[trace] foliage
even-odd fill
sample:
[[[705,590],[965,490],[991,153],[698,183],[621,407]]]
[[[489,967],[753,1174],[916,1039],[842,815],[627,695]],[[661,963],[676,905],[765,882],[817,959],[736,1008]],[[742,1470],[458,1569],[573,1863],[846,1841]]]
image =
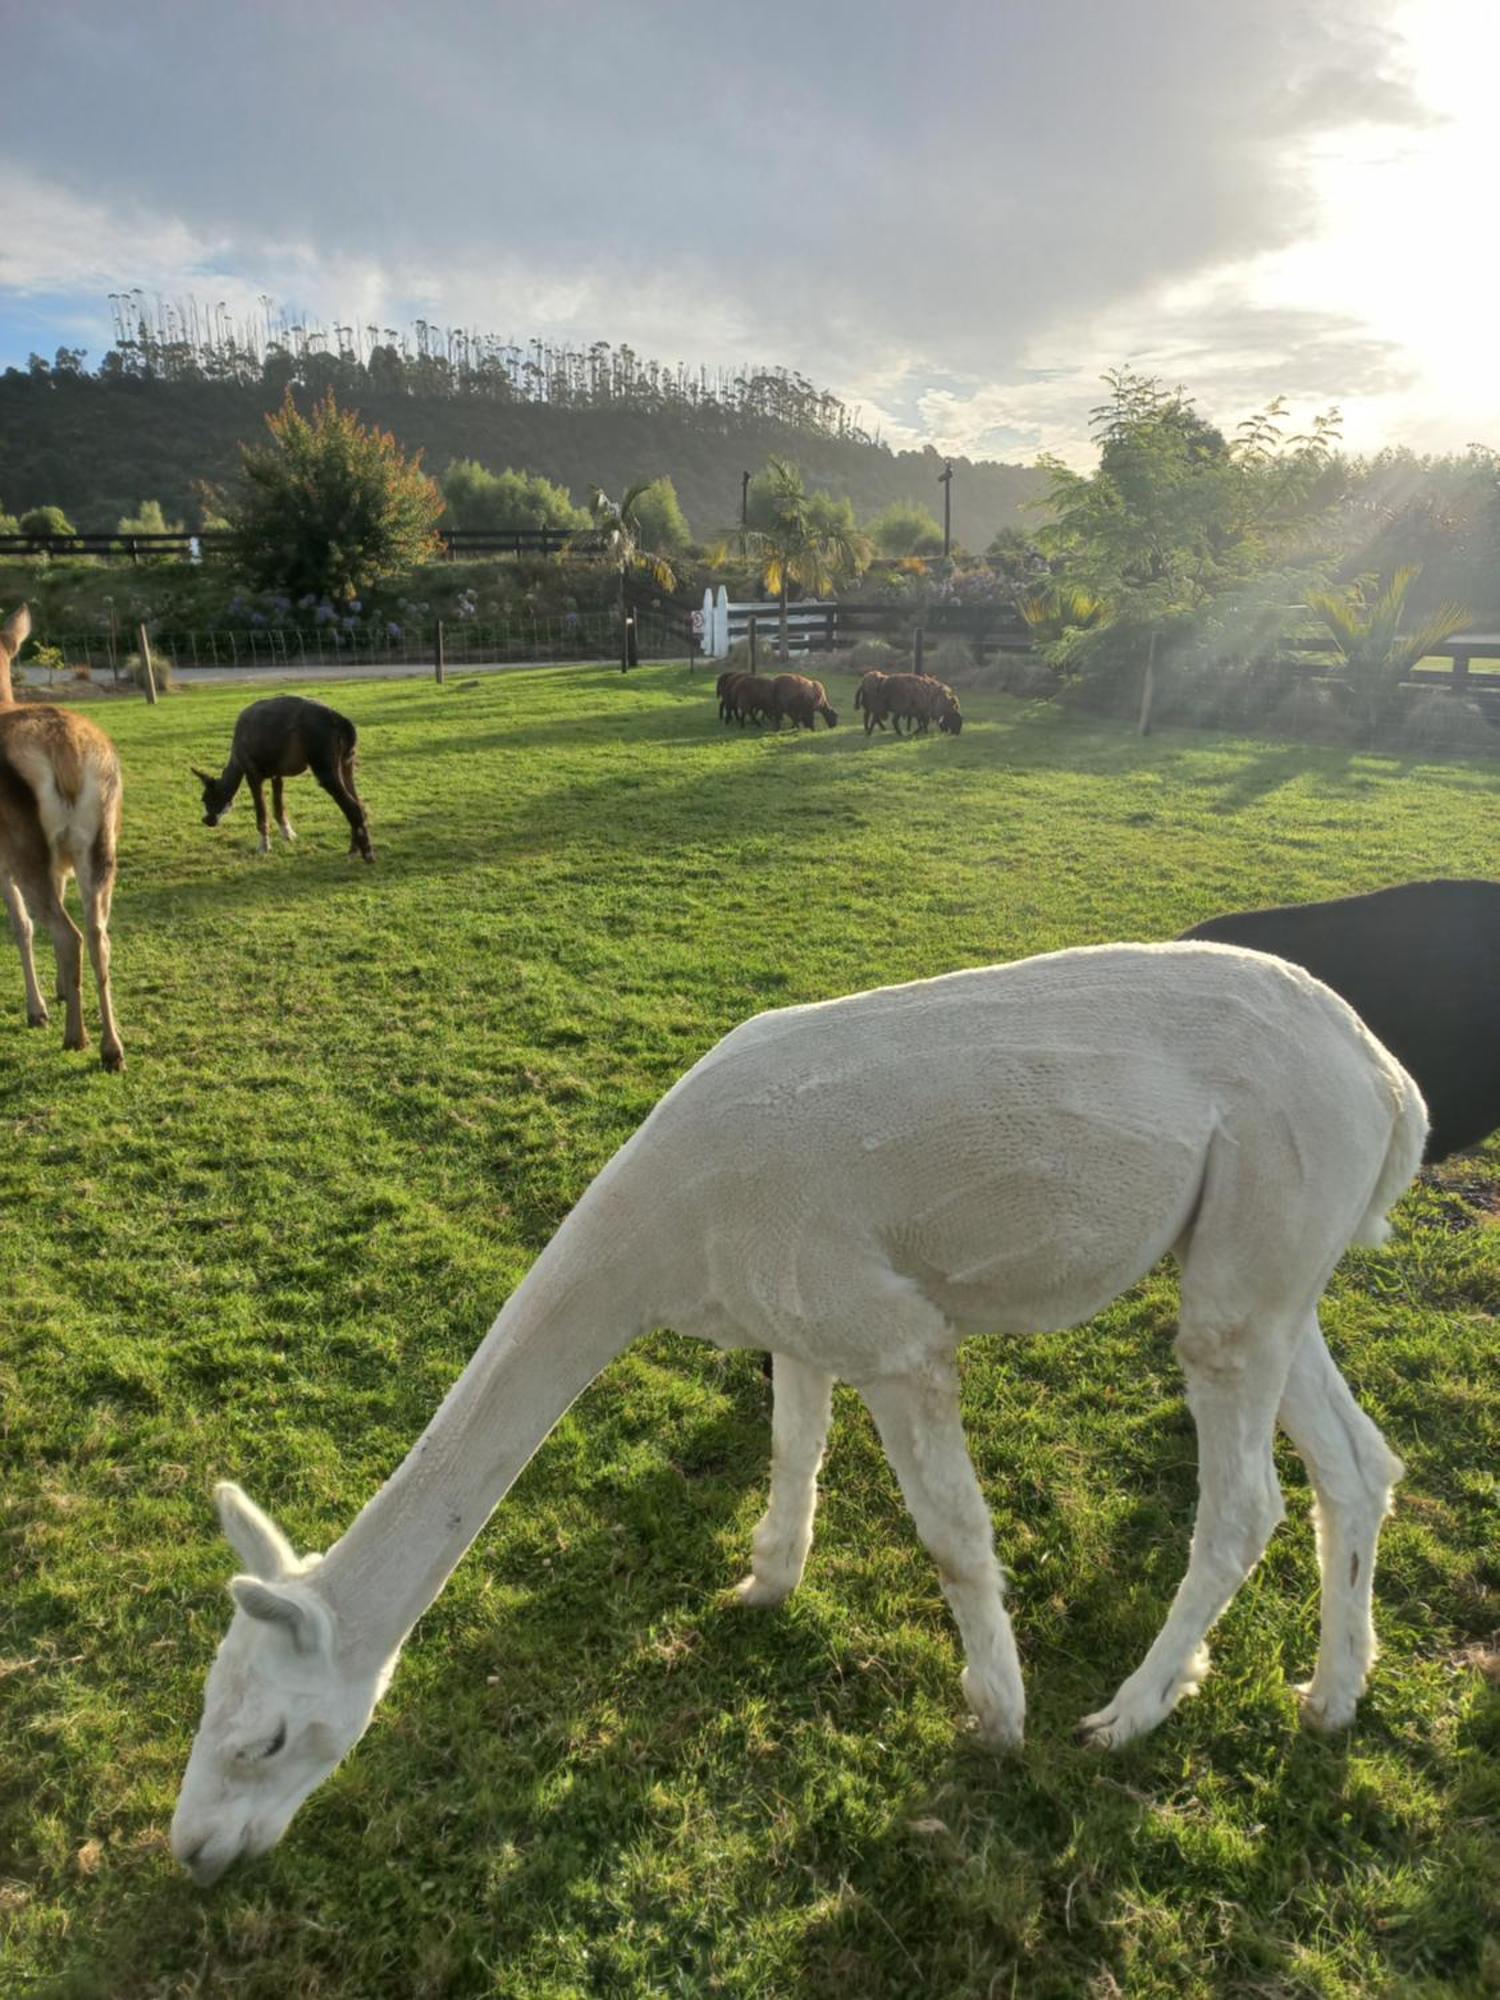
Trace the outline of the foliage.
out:
[[[1016,595],[1017,608],[1038,645],[1047,645],[1063,639],[1068,632],[1092,630],[1107,621],[1110,612],[1106,601],[1078,585],[1058,583],[1030,589]]]
[[[121,517],[117,523],[117,532],[123,536],[180,533],[185,529],[182,520],[167,522],[160,502],[154,499],[143,500],[134,514]]]
[[[710,676],[681,670],[497,675],[472,688],[345,684],[332,698],[356,719],[380,866],[353,874],[342,819],[306,778],[288,796],[300,843],[261,862],[244,806],[216,833],[200,828],[186,763],[222,756],[246,689],[190,690],[163,712],[131,699],[107,709],[127,780],[113,980],[132,1062],[124,1085],[23,1027],[15,978],[0,1029],[0,1336],[7,1561],[0,1769],[6,1980],[18,1995],[239,2000],[552,2000],[591,1995],[1202,2000],[1482,1995],[1500,1926],[1495,1623],[1500,1151],[1494,1143],[1402,1202],[1391,1247],[1345,1260],[1323,1317],[1340,1368],[1407,1463],[1375,1580],[1382,1658],[1356,1727],[1330,1742],[1302,1733],[1286,1683],[1311,1667],[1318,1593],[1306,1478],[1279,1444],[1288,1518],[1214,1639],[1214,1669],[1195,1702],[1117,1758],[1078,1749],[1069,1729],[1143,1653],[1183,1570],[1195,1496],[1191,1434],[1171,1345],[1177,1285],[1164,1268],[1082,1329],[964,1345],[963,1411],[1006,1570],[1032,1707],[1025,1752],[1000,1760],[965,1736],[952,1620],[858,1396],[841,1389],[808,1579],[783,1612],[752,1615],[726,1602],[765,1499],[770,1404],[756,1359],[656,1333],[614,1362],[541,1449],[413,1636],[375,1726],[274,1852],[202,1895],[170,1861],[164,1835],[236,1566],[207,1500],[214,1479],[240,1478],[305,1548],[326,1548],[402,1456],[570,1205],[680,1073],[752,1012],[1079,943],[1170,936],[1209,913],[1494,867],[1493,771],[1194,735],[1151,740],[969,691],[961,739],[905,745],[849,727],[797,741],[718,727]]]
[[[640,490],[634,509],[635,516],[644,545],[670,558],[678,556],[687,549],[692,539],[690,528],[679,501],[674,483],[668,476],[653,479]]]
[[[269,443],[242,447],[242,479],[230,508],[237,567],[254,588],[282,588],[294,598],[310,595],[345,604],[376,580],[408,568],[437,551],[435,530],[442,506],[441,496],[416,459],[408,459],[390,434],[361,424],[354,412],[339,409],[331,392],[304,418],[288,390],[280,412],[266,419]]]
[[[859,574],[869,563],[871,551],[868,541],[855,526],[851,507],[828,494],[808,494],[800,469],[786,460],[773,458],[750,488],[747,523],[738,536],[742,549],[754,560],[765,588],[777,599],[780,607],[780,645],[783,658],[787,656],[787,607],[792,586],[818,597],[827,594],[844,578]]]
[[[21,533],[38,538],[74,535],[77,531],[63,509],[53,504],[29,508],[19,518],[18,529]]]
[[[1378,721],[1407,672],[1437,646],[1468,623],[1470,614],[1465,607],[1452,603],[1441,605],[1404,633],[1400,628],[1408,594],[1419,573],[1414,566],[1399,569],[1387,582],[1365,577],[1341,592],[1310,590],[1305,597],[1309,609],[1325,626],[1339,654],[1359,708],[1369,722]]]
[[[19,523],[17,517],[7,512],[0,505],[0,535],[14,535],[20,532]]]
[[[496,474],[471,457],[450,462],[440,481],[447,524],[458,530],[494,530],[554,528],[572,532],[587,525],[588,514],[574,504],[569,494],[560,486],[538,474],[510,469]]]
[[[929,556],[942,554],[942,528],[929,509],[913,503],[895,502],[866,524],[865,532],[880,554],[893,557],[910,555]]]
[[[618,504],[600,487],[595,486],[590,495],[591,534],[602,558],[617,569],[621,626],[621,672],[635,664],[635,635],[629,612],[629,586],[632,575],[644,575],[662,591],[675,588],[676,574],[668,554],[649,545],[640,509],[645,496],[651,492],[653,482],[639,482],[627,489]],[[663,516],[659,507],[654,511],[659,522]]]

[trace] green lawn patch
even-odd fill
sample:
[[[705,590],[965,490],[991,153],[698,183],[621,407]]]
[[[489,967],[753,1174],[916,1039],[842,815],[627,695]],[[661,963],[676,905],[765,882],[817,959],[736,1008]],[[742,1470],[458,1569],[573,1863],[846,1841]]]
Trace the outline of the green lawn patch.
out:
[[[369,1737],[272,1854],[203,1895],[171,1863],[165,1836],[233,1566],[207,1505],[215,1477],[238,1477],[303,1546],[325,1547],[395,1464],[571,1202],[678,1073],[754,1010],[1087,941],[1167,937],[1213,911],[1494,868],[1499,777],[1490,767],[1164,732],[1148,740],[995,697],[968,697],[961,739],[770,735],[720,727],[709,677],[668,669],[498,675],[470,684],[346,684],[328,697],[357,721],[378,866],[347,860],[344,820],[307,780],[289,790],[300,843],[258,860],[248,802],[210,833],[188,768],[223,756],[244,689],[90,708],[117,737],[127,772],[114,986],[130,1067],[120,1079],[25,1028],[19,967],[0,947],[0,1991],[78,1996],[737,1995],[1474,1995],[1500,1984],[1500,1694],[1495,1687],[1500,1565],[1500,1145],[1403,1202],[1393,1251],[1350,1256],[1326,1312],[1333,1352],[1407,1464],[1376,1587],[1384,1656],[1354,1732],[1326,1743],[1300,1733],[1286,1683],[1312,1666],[1317,1584],[1301,1466],[1284,1457],[1290,1519],[1222,1625],[1206,1690],[1152,1737],[1113,1759],[1073,1747],[1069,1728],[1137,1663],[1183,1570],[1194,1490],[1193,1440],[1169,1346],[1176,1291],[1161,1273],[1080,1331],[966,1350],[966,1416],[1008,1569],[1031,1706],[1025,1754],[1000,1760],[965,1737],[954,1631],[861,1407],[843,1391],[806,1586],[774,1615],[729,1605],[766,1487],[768,1395],[757,1363],[658,1335],[612,1366],[554,1434],[417,1632]]]

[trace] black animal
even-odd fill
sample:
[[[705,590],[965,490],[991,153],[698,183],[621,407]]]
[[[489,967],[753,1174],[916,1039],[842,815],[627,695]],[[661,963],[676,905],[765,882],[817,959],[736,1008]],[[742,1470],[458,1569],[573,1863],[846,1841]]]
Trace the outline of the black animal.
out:
[[[278,696],[255,702],[243,710],[236,722],[229,759],[219,778],[192,766],[203,790],[204,825],[217,826],[229,808],[242,780],[248,783],[254,800],[262,854],[270,852],[270,833],[263,788],[269,778],[275,816],[287,841],[296,838],[283,805],[283,781],[310,769],[319,785],[333,797],[351,826],[350,854],[359,852],[368,863],[375,860],[365,809],[355,786],[356,728],[347,717],[320,703],[294,696]]]
[[[1272,954],[1301,966],[1345,998],[1416,1081],[1426,1100],[1431,1122],[1425,1158],[1430,1162],[1475,1145],[1500,1126],[1500,882],[1461,879],[1422,881],[1325,902],[1275,907],[1213,918],[1183,933],[1183,937],[1238,945]]]

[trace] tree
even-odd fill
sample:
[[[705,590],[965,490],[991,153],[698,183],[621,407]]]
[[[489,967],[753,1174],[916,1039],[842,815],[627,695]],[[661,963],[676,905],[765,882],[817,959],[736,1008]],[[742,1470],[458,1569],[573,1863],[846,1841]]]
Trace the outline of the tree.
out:
[[[122,517],[117,521],[117,531],[121,536],[167,534],[180,534],[185,530],[182,521],[167,522],[160,502],[154,499],[143,500],[136,514]]]
[[[587,513],[575,506],[567,489],[539,475],[509,467],[497,475],[475,459],[452,460],[442,477],[441,486],[448,523],[458,530],[500,530],[553,528],[572,533],[588,524]]]
[[[1372,578],[1363,578],[1343,592],[1307,591],[1307,607],[1322,620],[1344,662],[1345,670],[1367,727],[1374,727],[1390,704],[1404,675],[1433,649],[1469,622],[1469,610],[1453,602],[1440,605],[1415,627],[1402,634],[1399,627],[1409,591],[1420,573],[1417,565],[1398,569],[1387,584]]]
[[[47,505],[29,509],[19,517],[19,533],[38,539],[75,535],[78,531],[61,507]]]
[[[740,542],[759,568],[764,586],[779,600],[779,647],[783,658],[789,657],[788,598],[791,584],[821,596],[847,575],[860,573],[869,564],[870,542],[855,526],[851,503],[823,494],[808,495],[798,467],[774,457],[749,490],[746,524],[739,533]]]
[[[654,480],[641,491],[636,507],[636,515],[645,545],[669,556],[681,555],[692,541],[691,530],[681,507],[673,479],[663,476]]]
[[[941,555],[943,543],[942,529],[935,517],[923,506],[898,500],[866,524],[866,532],[878,551],[888,557]]]
[[[633,573],[644,572],[664,591],[675,588],[675,573],[667,556],[649,546],[637,508],[653,482],[641,482],[628,489],[617,505],[600,486],[593,489],[590,498],[592,531],[603,557],[618,568],[621,620],[621,673],[633,664],[634,630],[628,599],[629,578]]]
[[[1099,469],[1086,477],[1054,458],[1042,461],[1052,480],[1052,520],[1037,536],[1043,549],[1061,559],[1061,583],[1107,600],[1113,617],[1089,651],[1101,662],[1142,665],[1141,733],[1149,732],[1158,643],[1168,635],[1186,636],[1194,618],[1217,593],[1288,557],[1314,516],[1328,508],[1327,478],[1338,428],[1335,413],[1318,419],[1309,435],[1282,437],[1279,402],[1247,421],[1232,444],[1198,415],[1182,390],[1167,391],[1158,380],[1121,369],[1104,377],[1110,397],[1092,413],[1091,424],[1099,449]]]
[[[241,484],[229,507],[237,567],[256,588],[281,588],[294,597],[310,593],[346,603],[383,576],[405,570],[438,552],[436,528],[443,502],[435,483],[420,469],[420,454],[408,459],[391,434],[360,424],[356,413],[338,408],[331,390],[304,418],[288,392],[279,412],[266,417],[269,443],[242,446]]]

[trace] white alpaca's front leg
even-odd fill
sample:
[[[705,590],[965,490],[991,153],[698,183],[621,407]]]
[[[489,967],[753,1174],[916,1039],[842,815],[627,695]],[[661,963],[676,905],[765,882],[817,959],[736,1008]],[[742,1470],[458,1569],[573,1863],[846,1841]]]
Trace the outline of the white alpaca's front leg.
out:
[[[781,1353],[773,1357],[773,1439],[769,1505],[754,1533],[751,1573],[736,1587],[740,1602],[760,1609],[782,1603],[800,1581],[811,1545],[817,1496],[817,1475],[824,1452],[831,1415],[833,1376]]]
[[[1328,1351],[1315,1317],[1296,1353],[1279,1410],[1280,1421],[1306,1465],[1314,1491],[1314,1511],[1321,1579],[1321,1636],[1313,1679],[1299,1688],[1303,1720],[1312,1728],[1329,1731],[1345,1727],[1353,1718],[1377,1651],[1372,1616],[1377,1538],[1403,1467],[1357,1403]]]
[[[959,1629],[967,1661],[961,1685],[984,1738],[1000,1747],[1018,1747],[1023,1736],[1025,1700],[1018,1655],[1003,1598],[1002,1574],[993,1548],[993,1524],[968,1453],[960,1417],[957,1378],[951,1367],[938,1367],[919,1377],[888,1378],[861,1386],[921,1539],[937,1563],[941,1584]]]

